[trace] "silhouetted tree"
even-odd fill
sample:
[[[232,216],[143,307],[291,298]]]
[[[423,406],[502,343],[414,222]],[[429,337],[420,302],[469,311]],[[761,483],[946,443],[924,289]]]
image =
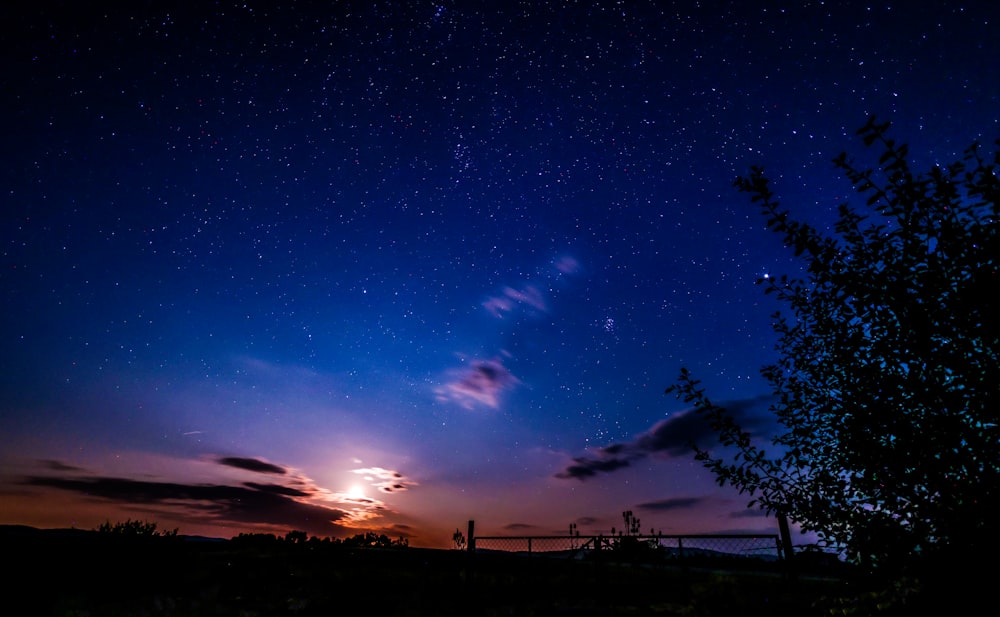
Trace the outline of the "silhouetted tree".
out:
[[[384,534],[378,534],[370,532],[360,533],[348,538],[343,539],[341,543],[344,547],[353,548],[404,548],[408,547],[408,540],[399,536],[398,540],[393,540]]]
[[[271,533],[239,533],[238,536],[232,538],[231,541],[236,544],[243,546],[247,546],[264,547],[272,545],[279,541],[278,537]]]
[[[465,550],[467,542],[464,534],[458,529],[456,529],[453,535],[453,541],[457,550]]]
[[[773,314],[779,360],[760,369],[775,394],[771,408],[780,426],[769,453],[721,407],[713,403],[686,368],[667,391],[692,404],[711,424],[725,450],[715,453],[697,447],[697,458],[713,471],[720,484],[728,484],[753,497],[749,505],[786,515],[805,530],[817,532],[822,544],[845,550],[849,559],[888,573],[915,565],[951,563],[988,543],[997,546],[995,521],[1000,520],[1000,421],[997,404],[1000,379],[998,344],[998,214],[1000,146],[990,159],[973,144],[958,162],[914,175],[906,147],[886,137],[888,126],[871,119],[859,132],[867,146],[882,150],[877,170],[860,168],[843,153],[833,161],[867,200],[865,209],[843,204],[831,235],[796,220],[777,203],[760,168],[734,183],[761,206],[769,227],[806,263],[802,277],[767,278],[760,282],[790,310],[791,315]]]
[[[128,519],[125,521],[120,521],[113,524],[108,521],[100,525],[97,530],[99,534],[123,538],[147,538],[160,537],[171,538],[176,537],[178,533],[178,529],[166,531],[158,530],[158,523]]]

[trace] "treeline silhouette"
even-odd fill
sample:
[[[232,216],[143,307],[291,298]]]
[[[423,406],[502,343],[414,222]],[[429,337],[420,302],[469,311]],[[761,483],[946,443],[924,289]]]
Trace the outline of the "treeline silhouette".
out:
[[[307,532],[296,530],[285,533],[284,537],[266,533],[241,533],[230,540],[234,545],[250,547],[265,547],[280,543],[321,547],[366,548],[406,548],[410,545],[406,538],[400,537],[392,539],[385,534],[378,534],[374,532],[359,533],[348,538],[319,537],[315,536],[307,537]]]

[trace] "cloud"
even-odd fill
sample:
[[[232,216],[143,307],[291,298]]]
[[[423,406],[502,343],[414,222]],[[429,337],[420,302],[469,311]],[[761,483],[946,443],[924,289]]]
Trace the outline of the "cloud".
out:
[[[490,297],[482,304],[494,317],[501,318],[517,308],[533,309],[542,312],[548,312],[548,305],[540,290],[535,286],[530,284],[518,289],[511,287],[505,287],[500,295]]]
[[[595,456],[574,457],[573,462],[555,476],[559,478],[585,480],[601,473],[607,473],[630,466],[632,462],[651,456],[677,457],[693,454],[693,445],[706,449],[708,443],[714,441],[716,433],[712,429],[708,421],[693,408],[688,408],[657,422],[648,430],[628,442],[611,444],[598,449]],[[759,411],[771,397],[766,395],[749,399],[737,400],[723,404],[730,416],[752,434],[761,434],[767,423]]]
[[[312,496],[312,493],[295,488],[281,485],[271,484],[262,484],[247,482],[243,486],[259,491],[266,492],[271,492],[275,494],[291,497],[307,497]]]
[[[730,513],[729,518],[741,519],[746,518],[756,519],[761,518],[767,518],[771,516],[764,510],[757,508],[751,508],[747,507]]]
[[[483,303],[483,307],[492,315],[497,318],[501,318],[518,310],[529,312],[546,313],[550,311],[549,304],[542,289],[547,289],[550,293],[558,285],[561,279],[579,272],[581,268],[580,263],[573,257],[564,255],[554,258],[548,267],[540,269],[530,280],[519,287],[505,286],[499,294],[488,297]]]
[[[602,458],[598,459],[583,457],[574,458],[575,463],[569,466],[564,470],[556,474],[556,477],[563,478],[574,478],[582,480],[596,475],[602,472],[610,472],[630,465],[630,460],[622,458]]]
[[[661,512],[666,511],[689,509],[699,505],[706,500],[704,498],[690,497],[684,498],[671,498],[639,504],[637,507],[641,509]]]
[[[129,477],[129,473],[115,475],[97,474],[57,461],[40,461],[43,472],[20,479],[22,486],[53,489],[75,493],[86,500],[115,504],[133,510],[143,510],[155,518],[202,526],[261,530],[290,529],[302,530],[314,535],[342,537],[370,527],[388,511],[381,500],[359,495],[337,494],[316,485],[313,481],[290,468],[255,458],[226,456],[189,461],[198,465],[210,462],[209,476],[202,467],[198,477],[211,478],[223,469],[249,471],[260,475],[263,481],[255,481],[244,473],[223,472],[222,476],[199,482],[153,479],[147,476]],[[393,471],[375,467],[361,470],[377,480],[380,490],[387,492],[404,490],[416,483]],[[176,461],[178,467],[185,467],[185,461]]]
[[[223,465],[255,472],[283,475],[287,473],[287,469],[255,458],[229,457],[223,457],[218,459],[218,463]]]
[[[42,460],[40,462],[43,466],[52,471],[63,472],[73,472],[82,471],[82,468],[66,464],[60,461],[52,460]]]
[[[573,274],[579,271],[580,267],[580,263],[575,258],[568,256],[561,256],[555,260],[553,264],[556,270],[561,274]]]
[[[691,452],[691,446],[706,447],[705,443],[714,441],[716,434],[707,421],[693,408],[689,408],[658,422],[648,431],[638,436],[634,445],[641,451],[652,453],[663,452],[670,456],[681,456]],[[752,398],[727,402],[722,405],[730,416],[751,433],[758,432],[764,423],[762,418],[755,414],[771,397],[766,395]]]
[[[520,382],[497,360],[479,360],[459,372],[455,379],[447,383],[436,391],[438,400],[454,402],[467,409],[472,409],[479,406],[485,406],[495,409],[499,407],[501,392],[511,388]]]
[[[274,485],[238,486],[219,484],[190,484],[136,480],[118,477],[65,478],[42,477],[28,477],[24,483],[34,486],[54,488],[77,493],[84,496],[136,506],[156,506],[173,515],[183,517],[183,511],[197,511],[196,523],[206,522],[225,525],[253,525],[282,526],[324,535],[342,535],[346,530],[338,523],[349,520],[350,513],[342,509],[304,502],[294,498],[288,491]]]
[[[417,483],[404,477],[402,473],[378,467],[370,467],[352,470],[352,472],[363,476],[377,488],[380,492],[391,493],[405,491]]]
[[[556,257],[546,266],[541,268],[519,286],[505,286],[497,293],[489,297],[481,304],[492,316],[501,319],[511,315],[523,315],[534,316],[550,312],[549,296],[557,292],[566,278],[580,271],[580,263],[572,257],[565,255]],[[476,361],[472,365],[461,370],[456,377],[435,390],[436,400],[455,402],[467,409],[484,406],[495,409],[499,407],[501,393],[519,383],[498,359]]]

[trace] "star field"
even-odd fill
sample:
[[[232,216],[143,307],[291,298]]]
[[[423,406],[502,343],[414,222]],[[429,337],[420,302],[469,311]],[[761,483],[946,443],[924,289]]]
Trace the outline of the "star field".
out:
[[[408,537],[414,545],[449,546],[452,529],[473,518],[484,534],[518,524],[549,534],[586,519],[588,533],[620,525],[620,511],[652,504],[642,519],[674,534],[773,528],[771,520],[743,517],[743,499],[720,488],[680,446],[700,432],[663,390],[685,365],[716,395],[755,418],[767,413],[759,367],[774,357],[770,315],[777,307],[754,281],[800,267],[731,181],[754,165],[764,165],[782,202],[804,220],[826,227],[840,202],[857,198],[829,162],[840,151],[865,154],[854,132],[872,114],[889,121],[923,166],[949,162],[974,140],[991,141],[1000,134],[1000,87],[992,70],[1000,56],[1000,11],[990,3],[710,2],[479,3],[409,2],[137,3],[112,10],[51,1],[3,8],[1,97],[5,120],[0,248],[0,523],[94,527],[108,519],[150,518],[183,532],[230,537],[244,531],[306,529],[310,534],[343,536],[370,529]]]

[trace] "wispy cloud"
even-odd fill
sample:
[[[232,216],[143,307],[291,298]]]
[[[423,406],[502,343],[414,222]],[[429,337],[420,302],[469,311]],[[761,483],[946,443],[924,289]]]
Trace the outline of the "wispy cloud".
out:
[[[459,371],[455,378],[436,390],[438,400],[454,402],[467,409],[483,406],[495,409],[499,407],[502,392],[513,387],[519,382],[499,360],[477,360]]]
[[[580,264],[575,258],[565,255],[554,257],[550,263],[542,267],[519,286],[509,285],[502,287],[500,291],[488,297],[482,304],[489,314],[499,319],[511,316],[512,320],[507,325],[516,325],[518,316],[529,316],[550,312],[549,298],[567,279],[580,271]],[[436,400],[456,403],[466,409],[486,407],[496,409],[500,406],[502,393],[520,383],[498,358],[486,360],[477,360],[452,372],[452,377],[443,385],[435,390]],[[504,355],[509,356],[506,352],[500,352]]]
[[[751,508],[747,507],[730,513],[729,518],[741,519],[746,518],[755,519],[768,518],[771,516],[765,511],[758,508]]]
[[[691,455],[695,446],[705,448],[716,436],[708,421],[692,408],[688,408],[656,423],[648,430],[628,442],[616,443],[597,449],[594,456],[573,457],[573,462],[555,475],[559,478],[585,480],[601,473],[609,473],[629,466],[635,461],[651,456],[677,457]],[[754,398],[734,401],[723,404],[729,414],[747,430],[758,433],[765,424],[765,418],[759,412],[765,408],[770,396],[761,396]]]
[[[568,256],[560,256],[553,261],[553,266],[560,275],[576,274],[580,269],[580,263],[575,258]]]
[[[64,472],[71,472],[84,471],[79,467],[67,464],[60,461],[52,460],[44,460],[40,463],[51,471]]]
[[[569,256],[558,256],[549,265],[543,268],[521,286],[506,286],[498,293],[487,298],[483,303],[483,307],[494,317],[502,318],[517,311],[532,313],[547,313],[550,309],[544,290],[552,291],[559,281],[569,275],[576,274],[580,269],[580,265],[577,260]]]
[[[391,493],[400,492],[408,490],[411,486],[417,483],[408,479],[400,472],[386,469],[379,467],[368,467],[352,470],[353,473],[361,475],[368,481],[372,483],[380,492]]]
[[[548,312],[548,306],[540,290],[535,286],[530,284],[521,288],[505,287],[500,295],[492,296],[483,302],[483,306],[495,317],[501,318],[517,308],[528,309],[533,309],[540,312]]]

